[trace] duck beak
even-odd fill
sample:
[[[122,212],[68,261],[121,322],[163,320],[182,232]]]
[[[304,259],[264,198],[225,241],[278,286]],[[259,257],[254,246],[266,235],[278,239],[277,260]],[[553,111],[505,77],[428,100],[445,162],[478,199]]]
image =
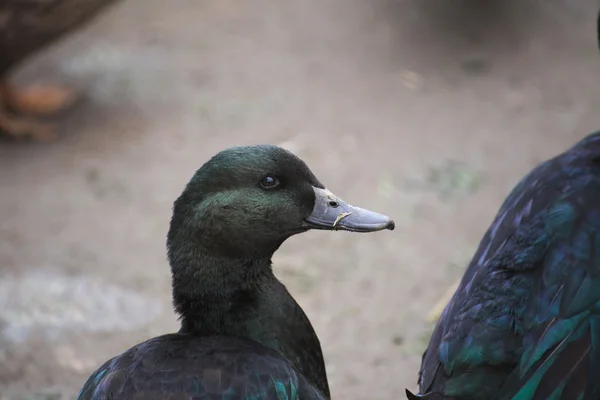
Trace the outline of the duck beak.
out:
[[[353,206],[345,202],[326,189],[322,189],[313,187],[315,194],[315,205],[311,215],[304,219],[307,229],[336,230],[345,230],[355,232],[373,232],[386,229],[393,230],[395,227],[395,222],[386,216],[369,210]]]

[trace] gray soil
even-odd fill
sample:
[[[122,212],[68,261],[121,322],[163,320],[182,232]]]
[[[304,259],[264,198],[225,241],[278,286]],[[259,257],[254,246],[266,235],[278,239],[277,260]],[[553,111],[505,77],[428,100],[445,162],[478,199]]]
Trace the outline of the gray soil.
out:
[[[93,369],[110,357],[147,338],[178,329],[170,301],[170,279],[164,244],[172,203],[194,171],[215,152],[237,144],[270,143],[284,146],[300,155],[331,190],[351,202],[395,217],[397,230],[367,235],[315,231],[290,239],[274,258],[275,270],[310,316],[323,345],[334,399],[402,399],[404,387],[415,389],[420,356],[432,327],[425,316],[462,270],[506,193],[531,167],[600,127],[600,56],[595,40],[596,0],[301,0],[290,1],[248,0],[126,0],[83,30],[32,58],[15,76],[15,82],[69,82],[85,92],[85,102],[60,121],[62,136],[54,143],[0,143],[0,400],[72,398]]]

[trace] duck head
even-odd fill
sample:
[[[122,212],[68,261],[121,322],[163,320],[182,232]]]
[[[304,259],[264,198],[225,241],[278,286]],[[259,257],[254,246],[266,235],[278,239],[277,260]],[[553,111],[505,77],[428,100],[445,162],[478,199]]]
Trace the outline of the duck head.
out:
[[[231,148],[220,152],[203,165],[195,174],[179,198],[175,201],[172,220],[168,236],[169,250],[178,242],[194,243],[203,254],[248,258],[270,256],[290,236],[313,229],[326,230],[342,230],[354,232],[372,232],[387,229],[394,230],[395,224],[389,217],[369,210],[350,205],[327,189],[315,176],[303,161],[289,151],[269,144]],[[170,257],[177,257],[171,250]]]

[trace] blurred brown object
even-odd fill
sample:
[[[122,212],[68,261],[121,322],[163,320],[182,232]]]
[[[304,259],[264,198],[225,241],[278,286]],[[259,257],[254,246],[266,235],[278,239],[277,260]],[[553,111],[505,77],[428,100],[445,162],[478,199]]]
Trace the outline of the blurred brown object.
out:
[[[70,88],[47,84],[20,89],[10,85],[8,78],[10,72],[31,55],[89,22],[103,10],[119,0],[0,0],[0,133],[14,138],[21,137],[30,137],[40,140],[52,139],[55,135],[53,125],[37,120],[45,116],[49,116],[66,109],[73,105],[77,97],[76,93]]]

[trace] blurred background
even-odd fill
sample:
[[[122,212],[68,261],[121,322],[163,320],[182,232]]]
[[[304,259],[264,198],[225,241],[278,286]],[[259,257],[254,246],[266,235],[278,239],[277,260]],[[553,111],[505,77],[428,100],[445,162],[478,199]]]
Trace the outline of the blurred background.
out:
[[[67,83],[84,93],[84,101],[59,120],[59,137],[53,141],[1,141],[0,146],[0,400],[72,399],[91,371],[107,359],[143,340],[179,328],[170,302],[170,275],[164,247],[172,203],[195,170],[218,150],[235,145],[269,143],[286,147],[303,158],[323,183],[347,201],[388,214],[396,220],[397,230],[366,235],[314,231],[287,241],[274,258],[275,270],[310,317],[324,349],[333,399],[403,399],[404,387],[415,389],[419,361],[433,327],[426,314],[460,275],[507,192],[530,168],[600,127],[600,65],[595,28],[598,0],[536,0],[122,0],[85,27],[31,57],[14,71],[12,82],[23,85],[42,81]]]

